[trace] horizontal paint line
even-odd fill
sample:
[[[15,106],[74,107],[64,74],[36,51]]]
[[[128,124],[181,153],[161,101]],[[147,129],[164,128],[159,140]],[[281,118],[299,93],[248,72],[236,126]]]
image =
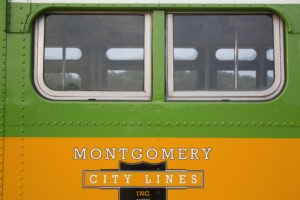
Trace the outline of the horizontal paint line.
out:
[[[160,129],[158,134],[156,128],[148,129],[131,129],[129,130],[122,128],[113,129],[113,130],[105,128],[101,129],[86,129],[86,127],[82,127],[64,128],[60,129],[47,127],[47,129],[43,128],[36,128],[38,129],[31,128],[27,129],[27,128],[22,129],[20,128],[7,128],[4,137],[33,137],[46,138],[44,137],[77,138],[81,137],[90,138],[108,138],[110,137],[115,138],[122,137],[131,138],[135,137],[144,138],[211,138],[269,138],[279,139],[281,138],[292,139],[300,139],[299,128],[278,128],[274,127],[264,128],[260,127],[254,128],[224,128],[204,128],[199,131],[199,129],[196,130],[179,128],[166,130],[167,129]]]
[[[270,125],[264,124],[266,125],[258,125],[260,124],[255,125],[231,124],[227,124],[221,125],[221,123],[215,125],[211,124],[207,125],[203,123],[203,125],[191,124],[180,124],[176,125],[172,124],[173,125],[157,124],[137,124],[139,123],[131,124],[130,123],[123,125],[125,124],[117,124],[119,125],[111,124],[89,124],[87,125],[82,123],[80,124],[67,124],[63,125],[59,124],[38,124],[38,123],[35,125],[31,125],[27,124],[21,125],[15,124],[14,126],[13,124],[5,125],[7,127],[31,128],[38,127],[42,128],[53,127],[60,128],[67,127],[71,128],[72,127],[77,127],[96,128],[100,129],[105,128],[124,128],[128,127],[133,128],[162,128],[164,129],[169,128],[171,129],[175,127],[178,128],[195,128],[199,129],[206,128],[221,128],[219,127],[228,128],[280,128],[300,128],[300,126],[298,125],[273,125],[275,124]]]
[[[122,3],[131,4],[175,4],[173,3],[180,4],[300,4],[300,0],[288,0],[284,1],[280,0],[231,0],[227,1],[223,0],[8,0],[8,2],[15,3],[70,3],[91,4],[95,3],[112,4],[124,4]]]

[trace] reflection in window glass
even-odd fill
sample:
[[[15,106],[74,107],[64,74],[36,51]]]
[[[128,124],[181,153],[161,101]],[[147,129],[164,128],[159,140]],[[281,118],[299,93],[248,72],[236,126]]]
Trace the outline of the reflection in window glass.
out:
[[[111,48],[106,51],[106,57],[110,60],[143,60],[144,58],[144,49],[142,48]]]
[[[110,60],[143,60],[144,58],[144,49],[140,48],[109,48],[106,52],[106,57]],[[197,59],[198,55],[198,53],[196,49],[192,48],[175,48],[174,51],[174,59],[177,60],[193,60]]]
[[[45,73],[44,78],[45,83],[47,84],[50,89],[55,90],[62,90],[62,81],[64,78],[65,84],[64,90],[71,90],[69,91],[76,90],[74,91],[82,89],[81,88],[81,78],[79,74],[75,73],[64,73],[66,74],[58,73]]]
[[[68,48],[68,47],[63,49],[62,47],[45,47],[45,52],[44,59],[47,60],[62,60],[63,58],[63,53],[65,53],[65,59],[68,60],[78,60],[81,58],[82,54],[81,50],[78,48]],[[65,52],[62,51],[64,50]]]
[[[187,60],[191,61],[192,60],[196,60],[198,57],[198,51],[194,48],[174,48],[174,60]]]
[[[81,50],[78,48],[66,48],[65,51],[66,49],[65,55],[66,53],[66,58],[64,59],[69,60],[79,60],[81,58],[82,54]]]
[[[268,49],[266,52],[266,59],[270,61],[274,61],[274,55],[273,51],[275,50],[272,49]]]
[[[175,71],[174,76],[176,80],[175,85],[174,83],[174,88],[177,90],[182,90],[182,91],[186,90],[190,90],[192,89],[196,90],[197,88],[197,84],[196,86],[197,80],[197,72],[195,71],[185,70],[181,70],[183,71]]]
[[[45,83],[50,89],[60,91],[60,90],[101,91],[144,91],[144,29],[145,18],[144,14],[129,15],[97,14],[82,14],[78,15],[74,14],[53,14],[45,16],[45,33],[44,44],[45,48],[44,55],[44,75]],[[80,80],[75,81],[72,74],[77,74],[80,78]],[[75,86],[68,86],[72,83]]]
[[[267,73],[267,84],[269,87],[273,84],[274,78],[274,71],[272,70],[268,70]]]
[[[44,59],[47,60],[62,60],[63,56],[63,49],[61,47],[55,48],[57,47],[46,47],[45,50],[44,55]]]
[[[143,74],[141,70],[108,70],[107,73],[107,86],[108,90],[121,90],[119,91],[125,90],[129,88],[133,91],[140,91],[143,86]],[[119,83],[121,82],[122,84]]]
[[[238,51],[238,60],[241,61],[252,61],[256,59],[257,54],[255,50],[253,49],[243,49],[239,48]],[[233,48],[227,49],[218,49],[215,54],[217,59],[221,61],[233,61],[234,59],[234,50]]]
[[[239,89],[242,90],[255,90],[256,88],[256,72],[254,71],[239,71],[238,74],[238,81]],[[217,74],[217,89],[220,90],[234,90],[234,71],[226,70],[222,70],[224,71],[218,71]]]
[[[198,15],[178,14],[173,14],[173,46],[174,50],[177,48],[191,47],[199,53],[195,59],[191,61],[177,60],[174,52],[173,63],[173,77],[174,91],[214,91],[218,90],[241,91],[247,90],[256,91],[264,90],[270,87],[274,81],[274,77],[268,76],[267,71],[274,71],[274,62],[270,58],[274,56],[267,50],[274,46],[273,31],[273,20],[272,15],[230,14],[219,15],[211,14]],[[187,72],[192,71],[192,75]]]

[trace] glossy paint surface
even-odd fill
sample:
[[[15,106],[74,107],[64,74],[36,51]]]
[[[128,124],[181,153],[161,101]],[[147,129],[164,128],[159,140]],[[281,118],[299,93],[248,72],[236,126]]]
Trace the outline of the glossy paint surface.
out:
[[[300,177],[299,171],[300,105],[300,20],[300,5],[250,4],[84,4],[46,4],[11,3],[1,0],[0,65],[0,135],[1,179],[4,179],[1,198],[7,200],[24,199],[28,200],[47,199],[118,199],[118,190],[82,189],[82,170],[117,169],[121,157],[112,160],[74,160],[74,147],[89,148],[100,147],[151,148],[213,148],[210,159],[188,160],[167,160],[168,169],[204,170],[204,189],[168,190],[168,199],[173,200],[186,198],[207,199],[299,199],[298,181]],[[252,12],[269,12],[278,14],[285,22],[285,70],[286,75],[285,86],[280,95],[268,102],[165,102],[165,15],[169,12]],[[56,101],[48,100],[39,95],[34,86],[33,75],[34,20],[38,15],[47,11],[114,12],[152,12],[153,37],[152,42],[152,100],[147,102],[70,101]],[[125,162],[133,163],[143,161],[154,163],[165,161],[159,158],[151,160],[145,158],[137,161],[128,157]]]

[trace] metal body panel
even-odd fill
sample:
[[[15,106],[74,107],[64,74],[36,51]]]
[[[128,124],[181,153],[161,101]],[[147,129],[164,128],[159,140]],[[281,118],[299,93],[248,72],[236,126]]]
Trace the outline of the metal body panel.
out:
[[[162,4],[166,3],[173,4],[184,4],[188,3],[195,4],[207,4],[205,3],[214,4],[282,4],[282,1],[278,0],[228,0],[224,1],[220,0],[87,0],[83,2],[86,3],[118,3],[116,4],[123,3],[136,3],[151,4],[149,3],[157,4],[162,3]],[[65,3],[65,0],[8,0],[8,2],[17,3]],[[288,0],[283,3],[286,4],[295,4],[300,3],[300,1],[298,0]],[[82,3],[82,0],[69,0],[68,3]]]
[[[204,189],[169,189],[167,195],[168,200],[188,198],[225,199],[300,199],[298,185],[299,175],[300,103],[300,86],[299,82],[300,66],[300,38],[299,5],[241,4],[162,4],[123,4],[41,3],[17,3],[8,3],[7,21],[1,17],[1,28],[6,23],[6,29],[1,29],[0,80],[1,103],[0,118],[1,141],[0,154],[5,157],[0,167],[3,181],[0,198],[7,200],[88,199],[118,199],[118,189],[82,189],[82,170],[118,169],[120,160],[132,163],[144,162],[158,163],[166,160],[168,170],[204,170]],[[285,23],[285,85],[281,93],[274,99],[264,102],[165,102],[165,60],[165,37],[166,13],[171,12],[271,12],[280,16]],[[153,100],[146,102],[78,101],[54,101],[43,98],[34,87],[33,77],[34,21],[38,15],[50,11],[77,11],[152,12],[152,83]],[[143,149],[143,158],[135,159],[127,152],[126,159],[122,159],[122,154],[118,151],[115,159],[105,159],[105,148],[126,148],[130,151],[135,148]],[[191,153],[186,154],[188,159],[179,159],[179,148],[185,148],[189,152],[193,149],[198,149],[199,159],[191,159]],[[87,159],[74,159],[74,148],[82,149],[87,148]],[[160,153],[163,147],[168,150],[174,147],[174,159],[163,159]],[[90,151],[95,148],[102,150],[103,156],[94,160],[90,155]],[[154,160],[145,156],[150,148],[156,149],[159,155]],[[208,148],[213,148],[206,159],[203,147],[207,153]],[[156,156],[149,153],[151,158]]]

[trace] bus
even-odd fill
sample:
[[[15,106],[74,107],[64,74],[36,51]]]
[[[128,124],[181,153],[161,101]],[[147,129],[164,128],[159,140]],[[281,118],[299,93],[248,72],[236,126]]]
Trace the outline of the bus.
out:
[[[0,199],[7,200],[178,200],[186,199],[231,200],[300,199],[299,181],[300,177],[300,61],[300,0],[294,0],[68,0],[1,0],[0,62]]]

